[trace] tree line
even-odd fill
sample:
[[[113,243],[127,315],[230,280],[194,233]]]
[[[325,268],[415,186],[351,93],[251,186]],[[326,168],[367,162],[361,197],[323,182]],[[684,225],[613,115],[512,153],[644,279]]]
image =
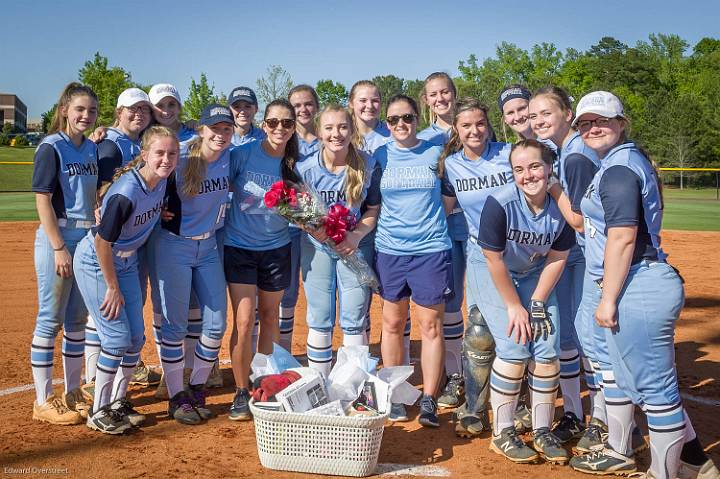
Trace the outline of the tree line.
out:
[[[561,86],[576,100],[586,93],[596,90],[610,90],[622,99],[631,122],[631,136],[645,147],[661,166],[720,167],[720,39],[704,38],[691,47],[687,41],[674,34],[651,34],[648,38],[630,46],[612,37],[605,37],[585,51],[569,48],[562,52],[553,43],[539,43],[526,50],[512,43],[502,42],[496,48],[495,55],[479,61],[476,54],[458,62],[459,75],[454,77],[459,96],[472,96],[478,98],[489,107],[489,115],[499,140],[514,141],[512,133],[504,128],[497,102],[497,95],[504,86],[514,83],[524,84],[532,90],[549,85]],[[110,66],[106,57],[97,52],[78,72],[78,80],[92,87],[100,99],[99,125],[112,124],[117,96],[125,88],[137,86],[148,91],[151,85],[141,85],[133,81],[130,72],[118,66]],[[203,72],[196,81],[193,77],[188,95],[184,96],[183,114],[186,119],[198,117],[204,106],[212,102],[226,102],[226,94],[218,91]],[[281,65],[272,65],[256,80],[256,89],[260,102],[266,104],[276,98],[285,96],[294,83],[290,74]],[[385,101],[398,92],[419,99],[423,85],[422,79],[406,79],[391,74],[373,77]],[[322,104],[336,103],[347,104],[349,87],[331,79],[321,79],[315,87]],[[42,115],[44,128],[48,125],[54,111],[54,107]]]

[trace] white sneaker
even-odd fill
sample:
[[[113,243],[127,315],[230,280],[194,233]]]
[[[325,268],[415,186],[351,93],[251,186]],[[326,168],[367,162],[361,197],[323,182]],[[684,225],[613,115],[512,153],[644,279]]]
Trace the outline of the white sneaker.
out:
[[[709,459],[701,466],[692,465],[681,460],[679,469],[678,470],[678,479],[720,479],[720,472],[711,459]]]

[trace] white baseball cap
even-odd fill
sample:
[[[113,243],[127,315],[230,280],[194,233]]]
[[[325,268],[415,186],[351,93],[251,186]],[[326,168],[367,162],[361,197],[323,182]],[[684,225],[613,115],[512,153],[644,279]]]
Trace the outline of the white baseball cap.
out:
[[[153,85],[149,92],[148,96],[150,101],[153,105],[157,105],[163,98],[167,97],[171,97],[175,99],[181,106],[182,104],[181,98],[175,86],[171,84],[163,83]]]
[[[619,99],[612,93],[605,91],[595,91],[583,96],[580,100],[577,105],[575,118],[572,123],[573,127],[577,123],[581,116],[588,113],[596,114],[608,118],[617,118],[615,117],[625,118],[623,105]]]
[[[138,88],[128,88],[121,93],[118,98],[116,108],[125,107],[130,107],[138,103],[143,102],[150,104],[150,100],[147,94],[142,90]]]

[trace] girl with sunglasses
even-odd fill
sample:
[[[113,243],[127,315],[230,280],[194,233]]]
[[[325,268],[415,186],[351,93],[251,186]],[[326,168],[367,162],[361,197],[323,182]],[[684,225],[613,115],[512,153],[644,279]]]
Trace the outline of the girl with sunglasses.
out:
[[[260,332],[257,351],[264,354],[272,354],[273,344],[279,341],[278,314],[281,299],[290,282],[290,237],[287,220],[267,208],[264,203],[262,191],[269,190],[273,183],[280,180],[298,182],[299,178],[293,169],[299,157],[295,125],[295,110],[286,99],[276,99],[266,106],[262,127],[267,136],[264,140],[252,142],[232,149],[230,156],[229,177],[233,192],[232,205],[226,218],[224,266],[226,279],[229,286],[233,315],[233,326],[230,341],[233,374],[237,388],[229,416],[231,420],[250,420],[248,382],[253,349],[251,344],[256,306],[260,317]]]
[[[443,178],[443,198],[446,212],[458,209],[463,212],[460,216],[472,233],[466,250],[477,249],[477,235],[480,217],[487,198],[512,180],[512,174],[509,159],[510,145],[490,141],[491,132],[486,107],[474,98],[464,98],[457,101],[454,111],[452,135],[439,160],[438,171]],[[487,406],[489,373],[494,355],[494,342],[484,318],[474,301],[469,302],[468,324],[464,333],[462,358],[466,401],[457,411],[456,434],[465,437],[473,437],[490,428]],[[468,276],[479,262],[468,257]],[[468,297],[474,298],[476,293],[472,291],[472,283],[468,282]]]
[[[583,253],[584,237],[579,232],[576,243],[570,251],[566,266],[556,289],[560,318],[560,357],[561,371],[560,384],[563,400],[564,415],[554,427],[553,432],[563,444],[582,435],[576,449],[585,453],[602,444],[601,433],[605,431],[607,420],[602,392],[598,384],[598,378],[591,361],[595,360],[592,345],[593,329],[591,324],[580,324],[576,333],[575,319],[582,295],[585,269],[585,258]],[[554,199],[558,199],[557,192],[565,190],[571,199],[569,207],[563,211],[566,220],[573,229],[582,231],[582,215],[580,211],[580,202],[599,166],[599,160],[594,151],[585,145],[580,136],[571,126],[573,115],[571,100],[565,91],[557,87],[546,87],[535,92],[529,103],[529,122],[534,133],[539,139],[557,144],[555,170],[562,186],[551,189]],[[590,395],[591,409],[590,430],[585,434],[585,418],[580,397],[580,354],[583,350],[585,376]]]
[[[553,291],[565,265],[568,253],[575,241],[573,230],[566,223],[557,205],[546,192],[555,154],[550,149],[536,140],[521,140],[513,146],[509,157],[515,182],[503,186],[486,199],[479,221],[478,239],[470,249],[468,282],[495,341],[496,353],[490,378],[490,398],[493,410],[493,434],[490,449],[516,463],[534,462],[539,456],[552,463],[565,464],[570,457],[550,430],[555,408],[555,399],[560,374],[557,300]],[[514,425],[514,414],[526,368],[529,382],[533,429],[533,450],[520,439]]]
[[[443,321],[443,329],[445,344],[445,369],[446,383],[438,398],[438,406],[442,408],[453,408],[459,406],[462,399],[463,390],[462,359],[461,353],[464,327],[464,322],[461,310],[464,298],[466,259],[465,252],[468,235],[467,223],[460,207],[450,209],[447,217],[448,231],[452,244],[453,290],[455,295],[446,303]],[[417,134],[418,138],[443,146],[448,142],[452,134],[453,116],[456,99],[456,88],[450,76],[443,72],[436,72],[429,75],[425,80],[421,96],[423,102],[429,110],[431,125]]]
[[[373,242],[366,241],[367,233],[374,229],[379,207],[379,170],[375,169],[374,158],[358,150],[351,141],[354,134],[351,117],[347,110],[337,105],[329,105],[318,116],[318,131],[323,144],[319,151],[297,165],[298,171],[305,185],[320,195],[330,207],[335,204],[340,204],[350,209],[357,219],[357,227],[352,231],[347,232],[345,239],[334,248],[338,254],[347,254],[359,249],[365,259],[372,254]],[[323,228],[316,231],[310,231],[311,237],[302,250],[302,272],[308,307],[307,322],[308,326],[307,349],[308,364],[328,376],[331,369],[333,331],[336,318],[336,296],[339,310],[339,320],[345,346],[368,344],[365,332],[365,317],[372,292],[367,286],[359,283],[356,275],[341,262],[337,254],[328,250],[322,243],[328,237]]]
[[[586,277],[580,313],[596,321],[605,343],[596,343],[595,347],[602,374],[608,421],[608,444],[604,448],[572,459],[571,465],[574,469],[595,474],[628,474],[637,470],[631,444],[634,404],[640,406],[646,414],[650,436],[651,462],[649,471],[642,476],[657,479],[669,479],[680,477],[717,477],[718,471],[704,453],[681,401],[674,358],[674,328],[684,302],[684,287],[677,271],[667,263],[660,239],[663,208],[661,185],[654,164],[640,148],[625,136],[628,124],[621,101],[613,93],[598,91],[585,96],[579,101],[574,122],[585,144],[597,154],[601,164],[581,202],[585,239]]]
[[[403,363],[403,339],[410,297],[415,304],[422,337],[421,357],[424,393],[420,402],[420,422],[422,426],[439,427],[436,399],[443,371],[444,349],[442,326],[445,301],[452,292],[451,244],[440,192],[441,182],[436,170],[442,147],[417,138],[418,107],[414,100],[404,95],[396,95],[388,101],[387,122],[394,140],[377,149],[374,155],[382,171],[380,187],[382,201],[375,242],[375,266],[380,283],[380,294],[383,299],[383,323],[381,348],[384,366],[397,366]],[[403,404],[392,404],[391,420],[408,420]]]

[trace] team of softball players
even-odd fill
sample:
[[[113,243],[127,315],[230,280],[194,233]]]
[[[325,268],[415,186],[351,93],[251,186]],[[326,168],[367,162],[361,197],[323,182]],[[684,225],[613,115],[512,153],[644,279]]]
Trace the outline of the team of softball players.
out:
[[[337,317],[345,345],[368,344],[372,293],[339,258],[350,253],[361,255],[378,274],[382,304],[381,354],[384,367],[409,364],[410,300],[421,335],[422,393],[417,421],[425,427],[439,427],[438,407],[455,408],[455,433],[468,438],[491,431],[490,450],[518,464],[546,460],[592,474],[636,474],[635,454],[648,446],[633,419],[636,406],[646,413],[652,461],[645,478],[716,478],[717,470],[704,453],[681,402],[674,363],[673,332],[685,298],[682,280],[661,247],[662,188],[650,157],[626,136],[629,121],[617,96],[598,90],[582,97],[573,113],[571,98],[557,86],[531,92],[521,85],[510,85],[498,95],[504,126],[518,137],[515,144],[497,142],[485,106],[473,98],[460,98],[449,75],[435,72],[426,78],[420,100],[431,126],[418,132],[421,109],[413,98],[398,94],[386,101],[386,117],[382,119],[380,90],[371,81],[358,81],[350,91],[348,108],[330,105],[321,110],[314,88],[302,84],[266,106],[259,128],[254,122],[259,102],[247,86],[233,89],[227,105],[209,104],[194,129],[180,123],[181,97],[171,84],[156,84],[148,94],[129,88],[118,97],[116,124],[97,145],[85,137],[97,121],[97,98],[90,88],[73,82],[62,92],[50,133],[36,150],[33,184],[41,223],[34,247],[40,305],[30,354],[36,394],[32,418],[55,424],[86,424],[92,429],[115,435],[142,424],[145,418],[127,399],[127,388],[145,342],[142,311],[148,277],[153,300],[155,338],[169,400],[168,415],[183,424],[197,425],[215,416],[206,405],[206,388],[226,330],[229,291],[231,311],[230,353],[236,390],[228,415],[231,420],[251,420],[249,372],[254,351],[270,355],[276,342],[290,350],[300,276],[307,299],[307,357],[309,366],[327,376],[333,361],[332,338]],[[264,204],[263,193],[279,180],[305,185],[328,205],[345,205],[357,219],[357,227],[331,248],[324,229],[294,227]],[[60,397],[52,393],[53,348],[61,327],[65,393]],[[391,404],[390,421],[408,421],[407,405]],[[591,398],[586,412],[580,399],[581,369]],[[564,410],[560,421],[554,421],[557,390],[561,390]],[[84,356],[87,381],[94,379],[94,388],[80,388]],[[524,428],[533,431],[529,444],[519,436]],[[526,380],[530,397],[519,401]],[[573,440],[575,455],[563,445]]]

